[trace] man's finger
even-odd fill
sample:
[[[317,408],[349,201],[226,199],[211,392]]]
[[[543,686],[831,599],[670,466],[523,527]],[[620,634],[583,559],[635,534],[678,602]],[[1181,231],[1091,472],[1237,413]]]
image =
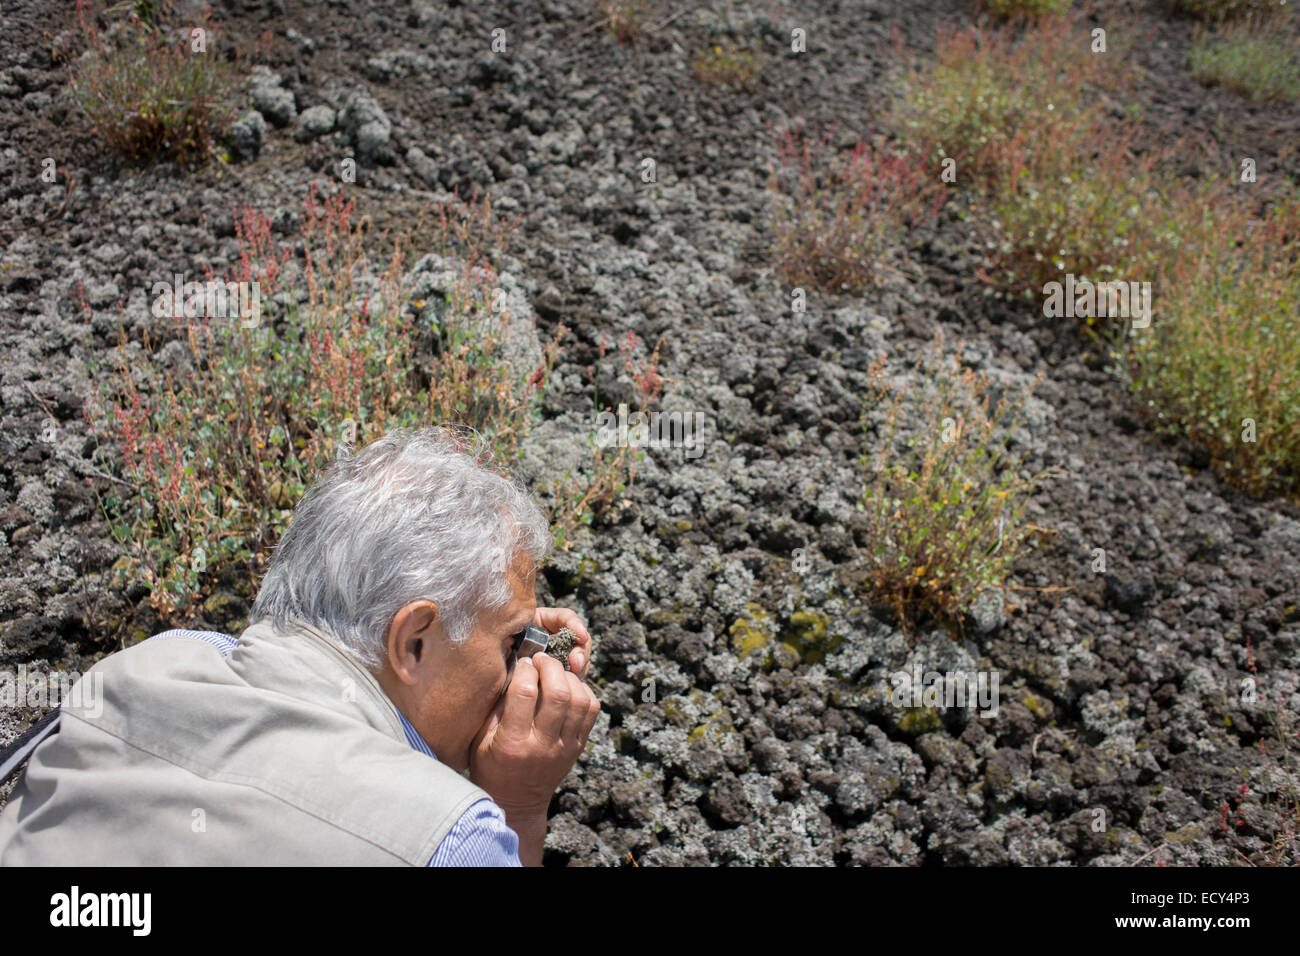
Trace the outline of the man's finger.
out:
[[[586,648],[590,648],[592,641],[590,635],[582,621],[573,612],[569,612],[572,616],[570,622],[567,626],[575,633],[577,639],[576,646],[581,646]]]
[[[562,735],[571,699],[571,689],[568,683],[569,673],[565,671],[559,662],[543,654],[538,654],[534,658],[540,683],[540,701],[533,719],[533,724],[538,733],[548,740],[558,740]]]
[[[579,737],[582,725],[585,720],[591,695],[590,691],[579,676],[571,672],[563,672],[568,685],[570,699],[565,718],[565,724],[562,732],[564,740]]]
[[[601,708],[599,700],[594,693],[591,693],[588,709],[581,725],[581,732],[578,739],[581,744],[585,744],[599,716]]]
[[[573,631],[577,639],[575,647],[585,647],[589,651],[591,644],[591,637],[583,622],[573,610],[568,608],[546,608],[538,608],[536,614],[536,624],[553,633],[566,626]]]
[[[531,658],[522,658],[517,663],[505,696],[505,704],[499,733],[512,742],[527,741],[532,731],[539,695],[539,680],[537,668]]]

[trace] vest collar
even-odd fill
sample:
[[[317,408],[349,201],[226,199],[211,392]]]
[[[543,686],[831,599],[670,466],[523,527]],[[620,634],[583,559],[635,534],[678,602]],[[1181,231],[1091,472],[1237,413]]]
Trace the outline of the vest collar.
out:
[[[358,717],[371,726],[402,742],[407,742],[400,713],[373,675],[360,665],[340,645],[316,628],[295,618],[283,629],[268,621],[253,624],[242,633],[230,659],[231,664],[248,682]]]

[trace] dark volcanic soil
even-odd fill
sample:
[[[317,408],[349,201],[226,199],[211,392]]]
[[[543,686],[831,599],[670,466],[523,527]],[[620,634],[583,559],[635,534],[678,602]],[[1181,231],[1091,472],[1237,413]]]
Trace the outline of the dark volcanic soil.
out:
[[[118,167],[88,133],[50,49],[74,24],[67,0],[0,1],[0,182],[5,217],[0,225],[0,664],[81,668],[125,642],[178,623],[155,618],[140,587],[122,594],[104,583],[119,554],[95,505],[99,475],[80,410],[92,384],[86,367],[116,346],[118,327],[152,327],[146,294],[159,277],[229,264],[236,201],[274,215],[287,238],[312,180],[335,180],[343,158],[358,158],[357,182],[344,187],[379,227],[412,228],[422,206],[452,190],[488,189],[495,209],[523,216],[506,268],[530,296],[540,335],[570,326],[531,459],[558,468],[584,454],[576,421],[593,407],[589,373],[602,337],[661,339],[666,408],[702,410],[711,425],[703,456],[652,450],[622,504],[546,573],[538,602],[576,607],[599,644],[592,670],[606,704],[589,749],[554,800],[546,862],[584,864],[1234,864],[1266,850],[1277,833],[1278,745],[1268,712],[1277,701],[1294,715],[1300,623],[1300,519],[1285,501],[1253,502],[1218,482],[1191,449],[1148,432],[1104,354],[1074,329],[985,297],[975,278],[982,236],[954,216],[927,233],[895,276],[867,294],[811,297],[807,315],[790,315],[790,294],[763,251],[775,130],[800,122],[834,124],[841,149],[873,130],[895,34],[917,51],[931,50],[939,26],[971,21],[966,0],[869,0],[804,6],[750,5],[653,6],[649,33],[635,49],[615,44],[584,0],[455,5],[389,0],[227,0],[214,11],[241,38],[273,33],[267,71],[252,78],[270,117],[258,156],[198,170]],[[1026,469],[1064,468],[1034,496],[1027,519],[1050,530],[963,636],[935,629],[910,640],[872,612],[862,590],[861,413],[868,363],[881,352],[902,376],[938,330],[966,343],[966,362],[1012,385],[1045,374],[1019,442]],[[1300,174],[1296,110],[1254,107],[1223,91],[1200,89],[1184,66],[1192,28],[1152,3],[1105,5],[1135,17],[1142,94],[1153,143],[1175,134],[1206,138],[1187,171],[1256,158],[1261,178]],[[1001,703],[994,717],[957,709],[917,718],[890,705],[888,674],[910,668],[998,672]],[[762,69],[752,92],[706,87],[689,71],[694,52],[723,36],[761,51]],[[237,587],[207,602],[200,624],[236,631],[248,609]],[[598,368],[602,404],[632,394],[614,350]],[[40,716],[32,708],[0,710],[0,740],[8,740]],[[331,132],[328,110],[349,108],[378,122]],[[1253,675],[1270,707],[1241,704],[1242,681]],[[808,54],[788,53],[794,26],[808,31]],[[507,30],[509,53],[489,53],[492,29]],[[43,157],[56,158],[59,182],[40,181]],[[657,160],[658,182],[641,182],[643,157]],[[812,561],[801,574],[791,564],[800,547]],[[1092,571],[1096,548],[1107,552],[1106,573]]]

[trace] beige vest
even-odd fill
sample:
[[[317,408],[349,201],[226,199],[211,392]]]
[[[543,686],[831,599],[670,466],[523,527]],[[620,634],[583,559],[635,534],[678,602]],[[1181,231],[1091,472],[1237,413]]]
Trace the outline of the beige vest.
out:
[[[109,656],[88,673],[103,673],[102,694],[64,702],[60,731],[39,746],[0,817],[0,865],[425,865],[463,811],[487,794],[447,766],[409,747],[396,709],[374,678],[320,633],[302,624],[284,632],[262,623],[245,630],[228,659],[203,641],[184,639],[153,640]]]

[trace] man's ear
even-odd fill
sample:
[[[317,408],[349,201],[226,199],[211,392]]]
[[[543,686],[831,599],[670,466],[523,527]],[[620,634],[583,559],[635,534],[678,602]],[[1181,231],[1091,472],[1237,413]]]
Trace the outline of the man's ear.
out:
[[[441,628],[438,607],[432,601],[420,600],[404,606],[395,615],[389,629],[386,644],[388,663],[393,672],[405,683],[413,684],[417,682],[416,673],[428,659],[433,641],[439,639]]]

